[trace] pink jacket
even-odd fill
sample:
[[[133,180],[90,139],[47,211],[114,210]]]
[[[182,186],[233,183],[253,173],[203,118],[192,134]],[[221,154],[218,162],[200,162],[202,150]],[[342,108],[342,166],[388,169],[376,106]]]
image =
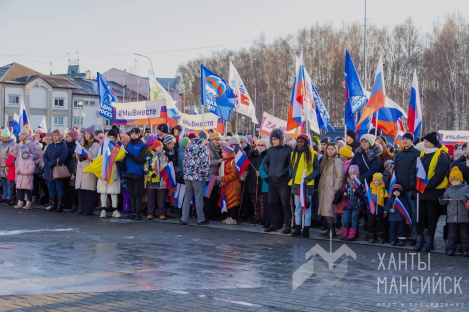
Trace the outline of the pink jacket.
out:
[[[16,166],[16,175],[17,173],[16,182],[16,187],[17,189],[21,189],[32,190],[33,188],[33,176],[35,169],[35,164],[33,160],[31,158],[25,159],[18,157],[20,159]]]

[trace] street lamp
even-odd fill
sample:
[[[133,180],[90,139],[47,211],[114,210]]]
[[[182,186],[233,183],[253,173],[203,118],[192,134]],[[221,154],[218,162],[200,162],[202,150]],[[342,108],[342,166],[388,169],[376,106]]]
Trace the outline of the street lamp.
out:
[[[134,53],[135,55],[147,58],[150,62],[151,66],[151,76],[154,77],[154,74],[153,67],[151,59],[147,56],[141,54],[135,53]]]
[[[82,126],[82,114],[83,102],[81,101],[78,102],[79,114],[79,124],[81,128]]]

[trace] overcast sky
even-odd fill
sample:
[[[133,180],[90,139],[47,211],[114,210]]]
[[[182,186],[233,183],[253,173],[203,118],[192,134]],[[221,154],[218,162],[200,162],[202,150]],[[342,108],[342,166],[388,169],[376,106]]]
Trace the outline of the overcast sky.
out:
[[[135,52],[147,55],[152,61],[156,77],[174,77],[179,64],[201,55],[208,55],[215,50],[247,48],[263,32],[268,42],[314,24],[332,23],[336,27],[356,22],[363,24],[365,0],[238,0],[234,1],[214,0],[92,0],[67,1],[59,0],[0,0],[0,66],[16,62],[43,73],[49,73],[51,61],[53,74],[66,73],[68,62],[68,51],[73,59],[79,51],[81,71],[103,72],[113,67],[133,71],[138,75],[147,76],[151,64],[147,59],[134,55]],[[367,0],[367,24],[392,26],[404,22],[407,17],[412,16],[417,27],[424,31],[430,31],[433,22],[459,10],[463,15],[469,14],[469,0],[395,0],[389,1]]]

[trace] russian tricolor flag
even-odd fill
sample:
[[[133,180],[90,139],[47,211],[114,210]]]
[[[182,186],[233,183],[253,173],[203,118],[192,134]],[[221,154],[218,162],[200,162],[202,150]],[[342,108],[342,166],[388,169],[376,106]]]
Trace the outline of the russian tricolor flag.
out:
[[[358,189],[360,187],[361,183],[359,179],[355,176],[354,175],[354,180],[353,185],[355,189]]]
[[[362,122],[366,120],[371,116],[377,111],[385,107],[385,89],[383,68],[382,61],[382,57],[380,57],[378,65],[374,85],[371,94],[367,103],[364,109],[359,122],[358,123],[356,130],[360,129],[359,127]]]
[[[87,153],[82,147],[81,145],[77,144],[74,151],[76,153],[79,155],[80,155],[84,156],[88,161],[89,159],[89,157]]]
[[[238,177],[242,177],[241,176],[246,170],[250,164],[250,162],[247,158],[242,152],[243,151],[239,150],[235,157],[235,161],[236,167],[238,173]]]
[[[302,52],[297,60],[297,64],[296,69],[295,78],[289,110],[287,121],[287,126],[286,130],[288,131],[292,130],[301,126],[301,121],[304,114],[304,100],[306,96],[306,92],[305,77],[303,59],[303,54]]]
[[[111,178],[112,172],[112,167],[115,162],[115,160],[120,149],[120,146],[115,143],[115,142],[110,140],[109,138],[105,137],[104,140],[102,147],[101,145],[102,151],[102,168],[101,179],[109,183]]]
[[[404,216],[408,223],[410,228],[412,226],[412,222],[410,216],[405,208],[403,204],[398,197],[396,197],[394,203],[394,208],[398,209],[400,213]]]
[[[373,115],[373,119],[372,123],[376,125],[377,122],[378,128],[382,130],[386,134],[396,137],[398,134],[399,127],[398,126],[398,120],[403,116],[407,119],[407,115],[403,109],[396,103],[387,97],[385,100],[385,106],[375,113]]]
[[[180,142],[185,136],[185,126],[184,126],[179,134],[178,138],[178,142]]]
[[[160,173],[162,177],[166,183],[167,187],[171,186],[171,188],[173,188],[177,186],[176,180],[175,177],[175,172],[174,167],[172,162],[169,162],[168,164],[163,167],[160,171]]]
[[[19,120],[20,132],[27,124],[29,127],[29,120],[26,109],[25,110],[24,98],[21,99],[20,110]],[[29,129],[30,134],[31,133],[31,129]]]
[[[417,175],[416,173],[417,179],[417,185],[416,187],[419,192],[422,193],[424,192],[426,187],[429,182],[429,181],[427,177],[427,173],[426,173],[423,165],[420,158],[417,158]]]
[[[225,195],[222,189],[222,193],[219,199],[218,204],[218,205],[221,209],[221,213],[227,212],[227,205]]]
[[[405,132],[405,130],[401,119],[398,119],[398,132],[397,136],[395,140],[395,142],[401,146],[403,145],[403,136]]]
[[[414,140],[417,140],[420,130],[422,122],[422,113],[420,101],[420,96],[417,75],[415,70],[414,70],[412,86],[408,112],[408,117],[407,122],[408,130],[414,134]]]
[[[300,206],[302,209],[303,213],[304,213],[307,207],[306,206],[306,201],[307,203],[306,196],[306,185],[304,182],[305,178],[305,174],[306,170],[303,170],[303,172],[300,187],[298,191],[298,193],[300,197]]]
[[[369,188],[367,183],[365,183],[366,190],[366,194],[368,201],[369,207],[371,214],[375,214],[376,210],[376,206],[373,200],[372,193],[371,194],[371,189]]]

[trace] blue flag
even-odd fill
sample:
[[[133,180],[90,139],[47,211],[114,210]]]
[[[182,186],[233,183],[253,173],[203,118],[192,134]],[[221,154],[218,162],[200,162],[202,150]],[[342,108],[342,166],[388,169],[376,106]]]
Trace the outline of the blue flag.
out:
[[[334,131],[333,127],[330,124],[330,117],[328,112],[317,91],[314,86],[315,85],[311,83],[313,94],[314,104],[315,102],[316,108],[316,113],[317,117],[318,125],[320,129],[324,129],[332,131]]]
[[[346,49],[345,66],[345,73],[344,77],[345,79],[344,85],[345,89],[345,123],[348,128],[353,130],[356,128],[354,114],[362,107],[366,104],[368,100],[364,92],[354,65],[350,55]]]
[[[236,101],[236,96],[227,82],[222,78],[207,68],[203,65],[201,65],[201,104],[207,106],[207,111],[212,113],[220,117],[226,121],[228,120]]]
[[[98,87],[99,99],[100,107],[100,111],[99,115],[107,119],[112,120],[112,102],[117,102],[117,98],[114,92],[107,83],[99,72],[97,73]]]

